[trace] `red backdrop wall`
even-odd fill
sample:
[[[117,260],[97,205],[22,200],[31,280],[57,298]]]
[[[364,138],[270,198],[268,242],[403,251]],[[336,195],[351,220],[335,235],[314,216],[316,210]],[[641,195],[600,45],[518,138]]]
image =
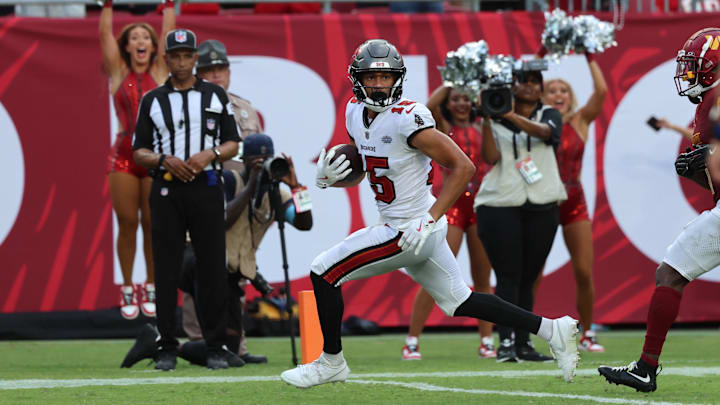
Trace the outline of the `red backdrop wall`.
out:
[[[97,19],[65,20],[2,18],[0,22],[0,101],[18,134],[22,156],[22,168],[5,171],[0,177],[7,179],[24,176],[20,208],[0,247],[0,312],[88,310],[115,306],[118,297],[112,274],[113,251],[111,206],[105,172],[110,126],[107,80],[101,71]],[[535,52],[544,21],[543,15],[519,12],[499,14],[262,16],[203,17],[179,16],[178,25],[194,30],[200,39],[214,38],[225,42],[231,55],[257,55],[284,58],[307,66],[327,83],[337,109],[332,144],[345,142],[343,111],[351,90],[345,74],[350,53],[366,38],[383,37],[397,45],[402,54],[427,55],[429,90],[441,84],[433,67],[442,65],[445,53],[468,41],[486,39],[493,52],[517,55]],[[617,39],[620,44],[598,58],[610,86],[603,113],[596,121],[596,168],[597,179],[593,232],[595,252],[596,316],[597,323],[644,322],[653,286],[655,263],[632,244],[619,225],[608,202],[603,174],[604,134],[620,102],[635,82],[658,65],[672,58],[690,33],[716,23],[717,15],[639,17],[628,18]],[[388,326],[407,325],[416,286],[407,276],[397,272],[371,280],[351,282],[344,287],[347,314],[354,314]],[[545,278],[538,295],[536,311],[551,316],[575,312],[574,281],[569,262]],[[678,321],[720,321],[717,282],[698,280],[687,288]],[[349,232],[364,226],[356,190],[348,190],[353,212]],[[448,320],[435,311],[429,324],[473,324],[468,320]],[[706,206],[708,197],[689,187],[684,187],[689,201],[702,200]],[[306,276],[293,280],[294,291],[311,287]],[[122,15],[115,20],[116,30],[137,18]],[[159,30],[160,17],[150,16],[145,19]],[[290,263],[306,269],[309,263]]]

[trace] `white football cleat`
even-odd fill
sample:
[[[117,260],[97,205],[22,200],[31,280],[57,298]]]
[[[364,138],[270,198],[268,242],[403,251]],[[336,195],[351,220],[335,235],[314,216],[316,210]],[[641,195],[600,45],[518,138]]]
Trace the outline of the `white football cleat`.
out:
[[[284,371],[281,375],[281,379],[288,384],[301,388],[308,388],[317,385],[333,382],[345,382],[350,372],[350,370],[345,360],[338,366],[333,366],[329,364],[322,354],[318,359],[308,364],[298,365],[296,368]]]
[[[550,350],[558,365],[563,373],[563,377],[566,382],[572,382],[579,359],[577,338],[578,330],[578,321],[568,316],[552,320],[553,334],[549,342]]]

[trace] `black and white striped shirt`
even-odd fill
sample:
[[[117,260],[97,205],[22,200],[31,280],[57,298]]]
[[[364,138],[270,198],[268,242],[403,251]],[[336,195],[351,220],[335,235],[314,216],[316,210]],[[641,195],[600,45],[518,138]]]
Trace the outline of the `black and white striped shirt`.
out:
[[[134,137],[133,149],[147,148],[157,153],[174,156],[185,161],[198,152],[215,147],[227,141],[240,141],[239,135],[232,108],[225,90],[219,86],[197,78],[195,85],[188,90],[178,90],[173,87],[169,79],[162,85],[147,93],[141,100]],[[219,165],[213,161],[205,169],[220,169]]]

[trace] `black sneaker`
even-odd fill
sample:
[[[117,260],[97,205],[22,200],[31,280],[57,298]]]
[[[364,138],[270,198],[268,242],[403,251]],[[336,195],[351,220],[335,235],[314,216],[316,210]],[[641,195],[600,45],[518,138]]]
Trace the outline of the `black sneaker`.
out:
[[[503,339],[500,343],[497,352],[496,362],[518,362],[518,357],[516,351],[515,346],[513,341],[509,339]]]
[[[604,376],[609,383],[614,383],[618,385],[622,384],[630,387],[642,392],[654,392],[657,388],[656,377],[659,372],[657,368],[650,365],[641,360],[637,362],[631,362],[628,366],[622,367],[614,367],[602,366],[598,368],[600,375]]]
[[[138,362],[144,359],[153,359],[157,353],[156,340],[159,334],[153,325],[148,323],[142,326],[142,328],[136,339],[134,344],[126,355],[121,365],[121,368],[129,368]]]
[[[553,362],[554,358],[550,356],[545,355],[535,350],[531,342],[527,342],[526,344],[518,347],[516,347],[516,351],[518,359],[523,361],[542,362]]]
[[[171,371],[175,370],[176,366],[176,352],[169,350],[164,350],[160,349],[157,354],[155,369],[165,371]]]
[[[247,363],[240,356],[226,349],[227,350],[224,350],[226,360],[228,364],[228,366],[234,368],[238,367],[242,367]]]
[[[208,369],[214,370],[217,369],[224,369],[228,368],[228,359],[227,361],[225,350],[218,351],[214,350],[208,350],[206,364]]]
[[[268,361],[267,357],[263,355],[253,355],[249,353],[240,356],[240,358],[246,363],[258,364],[263,363],[267,363]]]

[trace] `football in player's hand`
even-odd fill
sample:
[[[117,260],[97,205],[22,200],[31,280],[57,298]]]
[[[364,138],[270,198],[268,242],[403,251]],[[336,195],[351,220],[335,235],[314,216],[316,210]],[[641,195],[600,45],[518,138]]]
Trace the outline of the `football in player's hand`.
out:
[[[346,182],[353,182],[363,175],[363,167],[362,158],[354,145],[348,144],[339,144],[330,149],[335,151],[335,155],[332,159],[331,162],[338,158],[339,156],[344,154],[350,163],[350,167],[352,170],[350,174],[341,181]]]

